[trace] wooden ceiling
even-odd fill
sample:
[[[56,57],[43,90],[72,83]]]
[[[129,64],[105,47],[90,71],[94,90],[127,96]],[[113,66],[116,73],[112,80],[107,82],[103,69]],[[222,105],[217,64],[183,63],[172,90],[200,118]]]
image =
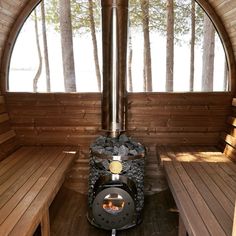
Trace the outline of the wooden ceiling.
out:
[[[40,0],[1,0],[0,3],[0,61],[2,65],[0,73],[1,77],[1,82],[5,80],[7,64],[11,50],[12,45],[19,29],[21,25],[24,20],[25,16],[29,14],[33,6],[35,6]],[[228,57],[233,64],[236,57],[236,0],[197,0],[208,12],[212,19],[216,22],[219,27],[217,27],[225,43],[226,48],[228,52]],[[218,21],[221,21],[224,27],[221,27]],[[235,79],[234,76],[235,72],[233,70],[233,84]],[[4,84],[1,85],[5,86]]]

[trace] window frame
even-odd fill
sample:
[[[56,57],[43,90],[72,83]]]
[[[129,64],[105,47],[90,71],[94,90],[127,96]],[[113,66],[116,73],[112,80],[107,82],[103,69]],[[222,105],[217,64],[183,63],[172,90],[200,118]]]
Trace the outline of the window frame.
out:
[[[25,5],[15,21],[12,26],[8,37],[6,41],[3,53],[2,60],[1,69],[3,77],[1,81],[1,88],[3,94],[7,92],[12,93],[8,91],[9,87],[8,85],[9,75],[9,71],[11,58],[15,43],[20,32],[25,22],[33,11],[42,0],[30,0],[25,3]],[[225,93],[230,93],[235,94],[236,79],[235,75],[236,75],[235,59],[233,49],[230,38],[220,18],[215,11],[211,4],[204,0],[195,0],[202,8],[206,13],[211,20],[215,27],[221,40],[225,53],[228,67],[228,71],[229,91],[225,91]],[[223,93],[221,92],[213,92],[211,93]],[[168,92],[160,92],[163,93],[170,93]],[[53,93],[55,92],[50,92]],[[200,92],[203,93],[205,92]]]

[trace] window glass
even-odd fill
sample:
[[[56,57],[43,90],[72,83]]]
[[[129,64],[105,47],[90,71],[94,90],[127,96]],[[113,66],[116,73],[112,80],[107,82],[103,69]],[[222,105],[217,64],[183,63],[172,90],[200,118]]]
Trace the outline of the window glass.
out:
[[[228,70],[222,43],[211,21],[197,3],[190,0],[147,0],[143,1],[129,0],[129,34],[127,54],[127,91],[132,92],[191,92],[228,91],[229,86],[228,79]],[[99,0],[74,0],[70,1],[46,0],[38,5],[25,22],[18,36],[13,49],[9,67],[8,90],[14,92],[101,92],[102,82],[102,72],[101,11]]]

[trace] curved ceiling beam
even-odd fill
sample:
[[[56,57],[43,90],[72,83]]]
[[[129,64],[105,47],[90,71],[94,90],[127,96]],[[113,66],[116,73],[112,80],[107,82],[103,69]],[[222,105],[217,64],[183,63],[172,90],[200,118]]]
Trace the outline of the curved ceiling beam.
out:
[[[7,82],[9,70],[10,61],[15,42],[17,39],[18,35],[20,32],[22,27],[30,14],[34,9],[41,1],[42,0],[31,0],[27,2],[23,8],[23,9],[19,14],[10,30],[9,35],[6,41],[3,54],[2,56],[2,60],[0,74],[1,72],[1,90],[4,94],[7,90]]]
[[[229,81],[231,82],[230,87],[231,90],[234,95],[236,90],[235,86],[236,84],[236,79],[235,72],[236,74],[235,63],[235,58],[233,49],[231,41],[227,31],[226,30],[223,24],[221,19],[213,8],[208,1],[202,0],[196,0],[196,1],[202,8],[206,13],[211,20],[215,27],[219,35],[222,42],[222,44],[224,48],[227,60],[229,73]]]

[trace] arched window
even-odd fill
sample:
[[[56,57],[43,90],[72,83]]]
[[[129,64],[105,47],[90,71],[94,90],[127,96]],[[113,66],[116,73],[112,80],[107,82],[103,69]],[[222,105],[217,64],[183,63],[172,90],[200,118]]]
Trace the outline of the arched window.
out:
[[[194,92],[229,91],[228,69],[223,45],[210,19],[196,2],[191,0],[145,0],[141,1],[129,0],[129,6],[130,26],[127,59],[127,90],[131,92]],[[101,11],[99,1],[95,0],[79,0],[75,1],[45,0],[36,7],[25,22],[16,40],[10,61],[8,77],[8,91],[33,92],[101,92],[102,57],[101,42],[101,28],[100,23]]]

